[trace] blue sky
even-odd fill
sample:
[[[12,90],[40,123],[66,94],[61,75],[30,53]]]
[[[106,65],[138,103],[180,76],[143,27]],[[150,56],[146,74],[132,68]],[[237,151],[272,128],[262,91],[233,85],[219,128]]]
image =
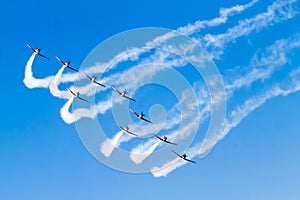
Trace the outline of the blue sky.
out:
[[[0,129],[0,155],[2,161],[0,167],[0,199],[97,199],[101,198],[112,199],[128,198],[137,199],[169,198],[178,199],[186,198],[193,199],[299,199],[300,162],[298,152],[300,152],[299,119],[300,107],[298,103],[300,99],[299,86],[299,65],[300,31],[298,27],[299,21],[299,2],[293,0],[265,2],[260,0],[239,13],[232,13],[220,24],[211,20],[222,16],[221,8],[231,8],[237,5],[245,5],[251,1],[222,2],[216,1],[204,2],[192,1],[183,2],[163,1],[150,1],[146,2],[128,1],[91,2],[77,3],[65,1],[40,2],[36,1],[26,2],[3,3],[0,9],[2,29],[1,35],[0,70],[2,75],[0,87],[2,99],[2,121]],[[36,48],[42,48],[42,53],[50,57],[49,61],[36,56],[33,65],[33,74],[37,78],[55,75],[61,66],[54,58],[58,56],[66,60],[71,60],[74,67],[79,68],[87,56],[99,43],[116,34],[130,29],[144,27],[159,27],[174,29],[198,22],[205,24],[204,20],[209,21],[206,26],[188,35],[198,41],[213,59],[222,76],[226,93],[226,115],[224,127],[216,144],[210,152],[201,160],[196,154],[193,158],[198,164],[187,164],[177,168],[164,177],[153,177],[153,173],[135,174],[122,172],[109,168],[95,159],[86,149],[81,141],[74,123],[67,124],[60,114],[60,110],[67,100],[53,97],[47,88],[28,89],[23,82],[26,62],[32,54],[25,44],[29,43]],[[176,101],[175,97],[166,89],[153,84],[137,90],[134,95],[142,103],[128,104],[138,111],[144,110],[149,118],[150,105],[160,103],[168,111]],[[119,130],[113,123],[111,111],[95,118],[102,123],[107,137],[112,138]],[[104,79],[140,63],[154,52],[150,52],[138,60],[128,62],[110,73],[104,74]],[[192,84],[202,80],[189,65],[177,70],[188,77],[187,80]],[[197,136],[188,152],[193,153],[193,146],[201,143],[210,118],[208,113],[208,118],[202,123]],[[141,139],[124,142],[120,147],[127,150],[146,141]],[[162,158],[162,164],[176,158],[171,153],[169,158]],[[150,98],[144,96],[154,91],[161,95]],[[96,98],[101,100],[103,93],[97,93]],[[179,125],[175,125],[171,131],[176,131]],[[66,85],[62,84],[59,89],[65,89]],[[169,98],[162,99],[162,94]],[[74,103],[81,103],[75,99]]]

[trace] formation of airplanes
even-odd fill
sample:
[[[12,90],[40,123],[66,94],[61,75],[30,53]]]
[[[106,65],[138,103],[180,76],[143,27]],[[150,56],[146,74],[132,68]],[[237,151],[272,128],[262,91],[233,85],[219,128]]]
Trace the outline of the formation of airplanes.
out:
[[[96,80],[96,76],[91,77],[86,73],[78,70],[70,66],[71,61],[66,62],[56,56],[56,58],[64,67],[74,71],[82,73],[87,79],[91,81],[91,82],[103,87],[107,87],[105,85]],[[110,87],[122,97],[134,102],[136,102],[136,100],[131,97],[128,96],[126,90],[122,91],[119,90],[114,86],[113,85]],[[133,109],[129,108],[129,111],[133,113],[136,117],[146,122],[153,124],[154,123],[145,118],[145,114],[143,112],[139,113],[135,112]],[[132,136],[138,137],[138,135],[130,131],[128,126],[122,127],[124,126],[119,125],[115,122],[116,126],[122,131],[123,131]],[[29,48],[36,54],[44,58],[49,60],[50,59],[46,56],[40,53],[41,49],[37,48],[38,49],[35,49],[31,46],[28,44],[26,44],[28,48]],[[154,136],[159,140],[163,142],[168,144],[177,145],[177,144],[170,141],[168,139],[166,136],[160,137],[159,136],[155,134]],[[187,158],[187,154],[178,154],[176,151],[172,150],[179,158],[192,163],[196,163],[196,162]],[[80,96],[80,92],[76,91],[76,92],[68,88],[68,89],[73,96],[83,101],[88,102],[90,102]]]

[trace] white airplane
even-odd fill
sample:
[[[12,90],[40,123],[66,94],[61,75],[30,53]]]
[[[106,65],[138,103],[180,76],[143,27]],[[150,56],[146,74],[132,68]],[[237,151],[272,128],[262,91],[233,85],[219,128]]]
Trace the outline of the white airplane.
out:
[[[134,115],[140,119],[145,121],[149,123],[153,123],[152,122],[144,118],[145,114],[142,112],[139,114],[135,112],[135,111],[130,108],[129,109]]]
[[[81,94],[78,92],[74,92],[70,89],[68,89],[71,93],[71,94],[77,98],[86,102],[89,102],[87,100],[79,96]]]
[[[171,142],[166,139],[169,139],[165,136],[162,138],[156,135],[155,136],[155,137],[164,142],[169,144],[178,145],[175,143]]]
[[[138,137],[138,135],[130,131],[129,132],[129,127],[128,126],[124,127],[121,126],[116,123],[115,123],[121,130],[131,135]]]
[[[49,58],[44,55],[43,55],[40,53],[41,49],[37,48],[39,49],[35,49],[28,44],[26,44],[28,48],[29,48],[36,54],[40,56],[49,60]]]
[[[91,82],[99,85],[103,87],[107,87],[106,86],[97,81],[96,80],[96,76],[91,77],[84,72],[82,72]]]
[[[126,95],[126,90],[122,91],[122,92],[118,90],[118,89],[113,86],[111,87],[122,97],[126,98],[135,102],[136,102],[136,100]]]
[[[74,71],[79,72],[78,70],[70,66],[71,61],[66,62],[62,61],[59,57],[56,57],[56,58],[63,66],[68,68]]]
[[[173,151],[178,157],[184,160],[189,162],[197,164],[196,163],[196,162],[192,160],[187,159],[187,155],[185,154],[181,155],[179,154],[174,151]]]

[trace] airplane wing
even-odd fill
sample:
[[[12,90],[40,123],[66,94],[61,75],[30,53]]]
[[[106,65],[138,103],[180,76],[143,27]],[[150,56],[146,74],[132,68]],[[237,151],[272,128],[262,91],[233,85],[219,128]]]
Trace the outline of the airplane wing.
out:
[[[26,44],[28,48],[30,48],[34,53],[35,51],[35,49],[28,44]]]
[[[90,102],[85,99],[79,96],[76,97],[79,98],[81,100],[85,101],[86,102]]]
[[[78,70],[69,66],[66,67],[74,71],[79,72]]]
[[[72,94],[72,95],[76,96],[76,95],[72,90],[68,89]]]
[[[130,108],[129,109],[132,113],[138,117],[139,116],[135,111]]]
[[[65,65],[65,64],[60,58],[56,56],[56,58],[61,64]]]
[[[122,97],[124,97],[135,102],[136,102],[136,100],[125,95]]]
[[[143,117],[141,119],[149,123],[154,124],[149,120],[148,120]]]
[[[182,158],[182,156],[173,150],[172,151],[180,158]]]
[[[84,72],[82,72],[91,82],[92,78]]]
[[[163,139],[156,135],[155,136],[155,137],[162,141],[165,141]]]
[[[196,163],[196,162],[192,160],[185,158],[183,158],[183,156],[179,154],[173,150],[172,150],[178,157],[184,160],[189,162],[197,164]]]
[[[126,132],[124,129],[125,132],[131,135],[138,137],[138,135],[132,132],[127,130]]]
[[[49,58],[45,56],[40,53],[38,53],[38,55],[49,60]]]
[[[169,144],[177,145],[178,144],[168,141],[163,141]]]
[[[127,130],[126,129],[119,125],[115,122],[116,125],[123,131],[131,135],[133,135],[137,137],[139,136],[134,133]]]
[[[192,163],[196,164],[196,162],[192,160],[186,159],[188,158],[183,158],[184,160]]]
[[[97,84],[98,84],[98,85],[106,88],[106,86],[96,81],[93,82]]]
[[[178,144],[168,141],[166,141],[160,137],[156,135],[154,136],[156,137],[160,140],[169,144],[177,145]]]
[[[121,94],[121,93],[118,89],[113,86],[111,86],[120,96]]]
[[[84,72],[81,72],[91,81],[93,80],[92,77],[91,77]],[[95,83],[99,85],[100,86],[106,87],[106,86],[96,81],[93,81]]]

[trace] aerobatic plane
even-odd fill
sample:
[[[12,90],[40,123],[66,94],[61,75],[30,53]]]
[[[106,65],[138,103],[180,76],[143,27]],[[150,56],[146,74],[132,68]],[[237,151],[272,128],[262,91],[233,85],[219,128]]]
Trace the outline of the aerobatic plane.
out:
[[[115,123],[121,130],[131,135],[138,137],[138,135],[130,131],[129,132],[129,127],[128,126],[124,127],[121,126],[116,123]]]
[[[178,145],[175,143],[171,142],[166,139],[169,139],[165,136],[162,138],[156,135],[155,136],[155,137],[164,142],[169,144]]]
[[[71,94],[77,98],[86,102],[89,102],[87,100],[79,96],[81,94],[78,92],[74,92],[70,89],[68,89],[71,93]]]
[[[122,91],[122,92],[118,90],[118,89],[113,86],[111,87],[121,96],[128,99],[133,101],[136,102],[136,100],[126,95],[127,91],[126,93],[126,90]]]
[[[185,154],[181,155],[174,151],[173,151],[178,157],[184,160],[189,162],[197,164],[196,163],[196,162],[192,160],[188,159],[187,160],[187,155]]]
[[[68,68],[74,71],[79,72],[78,70],[70,66],[71,61],[66,62],[62,61],[59,57],[56,57],[56,58],[63,66]]]
[[[140,119],[145,121],[149,123],[153,123],[152,122],[144,118],[145,114],[142,112],[139,114],[135,112],[135,111],[130,108],[129,109],[134,115]]]
[[[36,54],[40,56],[49,60],[49,58],[47,56],[43,55],[40,53],[41,49],[37,48],[39,49],[35,49],[28,44],[26,44],[28,48],[29,48]]]
[[[84,72],[83,73],[91,82],[100,85],[98,86],[106,87],[106,86],[97,81],[96,80],[96,76],[91,77]]]

